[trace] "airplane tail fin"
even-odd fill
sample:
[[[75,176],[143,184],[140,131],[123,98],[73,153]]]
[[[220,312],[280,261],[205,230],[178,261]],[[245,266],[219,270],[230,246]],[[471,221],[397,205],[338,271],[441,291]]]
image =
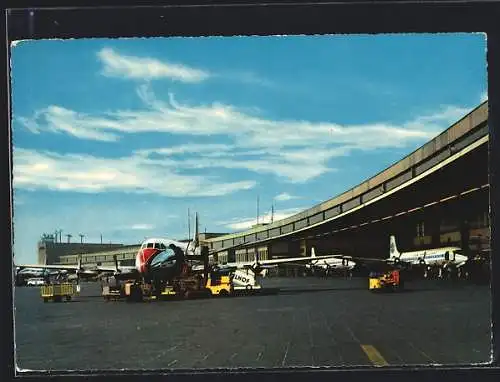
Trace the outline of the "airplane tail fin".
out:
[[[315,249],[313,246],[311,249],[311,257],[316,257]]]
[[[185,255],[187,255],[188,251],[192,251],[194,253],[198,252],[196,251],[199,245],[199,225],[198,214],[199,213],[195,212],[195,228],[192,239],[190,237],[187,245],[185,251]],[[188,225],[189,223],[189,218],[188,220]]]
[[[199,225],[198,212],[196,212],[195,215],[195,229],[194,238],[195,248],[199,246]]]
[[[397,248],[396,239],[394,235],[391,235],[390,238],[390,243],[389,258],[393,258],[395,257],[399,258],[400,256],[400,254]]]

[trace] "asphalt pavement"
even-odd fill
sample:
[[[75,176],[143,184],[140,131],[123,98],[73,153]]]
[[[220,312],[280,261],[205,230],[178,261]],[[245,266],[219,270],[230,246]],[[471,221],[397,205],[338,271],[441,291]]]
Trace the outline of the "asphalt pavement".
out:
[[[490,292],[488,286],[470,285],[462,282],[422,281],[407,282],[406,291],[400,293],[374,294],[369,291],[367,279],[359,278],[349,280],[334,278],[324,279],[308,278],[269,278],[264,280],[263,286],[281,289],[279,294],[180,301],[158,301],[143,303],[103,302],[98,283],[82,283],[82,294],[69,303],[42,303],[39,288],[15,288],[15,331],[17,367],[21,370],[83,370],[227,368],[269,368],[299,366],[335,366],[452,365],[489,362],[491,341],[490,326]]]

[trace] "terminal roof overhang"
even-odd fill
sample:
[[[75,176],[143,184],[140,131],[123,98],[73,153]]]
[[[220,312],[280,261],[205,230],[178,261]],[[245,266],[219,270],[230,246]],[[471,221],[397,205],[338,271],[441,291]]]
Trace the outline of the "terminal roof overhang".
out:
[[[283,238],[325,224],[362,208],[392,194],[412,184],[452,162],[488,141],[488,102],[486,101],[473,110],[446,130],[396,163],[355,187],[335,197],[292,216],[263,226],[256,227],[245,231],[203,240],[204,244],[208,245],[212,252],[216,252],[261,244],[277,239]]]

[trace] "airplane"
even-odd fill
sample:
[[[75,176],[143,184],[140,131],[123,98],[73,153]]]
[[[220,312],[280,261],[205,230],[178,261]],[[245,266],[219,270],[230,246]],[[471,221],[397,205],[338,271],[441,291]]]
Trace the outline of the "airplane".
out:
[[[77,265],[17,265],[17,267],[26,268],[64,270],[75,272],[78,280],[82,276],[94,277],[98,275],[112,274],[117,279],[135,279],[142,278],[149,281],[157,280],[168,281],[181,273],[183,267],[187,267],[194,271],[201,271],[205,267],[201,265],[188,265],[189,261],[204,261],[199,240],[198,215],[196,212],[196,227],[192,241],[184,242],[163,238],[149,238],[144,241],[137,253],[134,266],[120,266],[115,255],[114,258],[114,266],[104,266],[100,265],[87,268],[83,268],[80,257]],[[218,268],[250,269],[256,273],[267,267],[286,262],[309,261],[313,259],[312,257],[305,257],[278,259],[258,261],[257,256],[255,261],[240,263],[228,263]],[[315,260],[321,260],[332,256],[316,256]]]
[[[282,264],[300,262],[305,262],[318,261],[326,259],[330,259],[333,255],[326,255],[328,256],[292,257],[281,258],[266,260],[258,260],[257,257],[253,261],[237,262],[227,263],[220,265],[219,264],[215,265],[215,268],[223,270],[228,269],[248,269],[254,272],[256,275],[261,273],[265,269],[273,268],[278,265]]]
[[[148,279],[160,278],[167,279],[172,278],[172,274],[176,269],[175,264],[182,262],[189,256],[200,256],[200,248],[193,246],[192,242],[185,243],[170,239],[156,238],[149,238],[144,241],[136,255],[135,266],[125,266],[119,265],[116,256],[114,256],[114,266],[99,265],[88,267],[83,267],[79,256],[77,265],[37,265],[33,264],[21,265],[15,266],[19,269],[27,269],[40,270],[43,272],[47,270],[53,270],[71,272],[75,272],[78,282],[80,278],[93,278],[97,276],[112,275],[117,279],[133,279],[141,277]],[[194,266],[195,270],[201,266]]]
[[[397,247],[395,235],[390,235],[390,241],[389,260],[396,262],[403,262],[415,265],[437,265],[441,266],[448,263],[452,263],[458,267],[462,266],[467,262],[468,257],[462,254],[461,248],[451,246],[429,249],[406,252],[399,252]]]
[[[327,275],[331,271],[338,271],[336,270],[345,271],[352,271],[356,266],[356,262],[351,259],[347,258],[341,258],[331,257],[320,260],[315,259],[316,257],[315,249],[313,246],[311,249],[311,257],[314,259],[306,265],[306,269],[313,270],[316,268],[320,268],[324,270]]]
[[[452,246],[405,252],[398,252],[395,235],[391,235],[389,241],[390,246],[388,257],[384,259],[367,258],[338,255],[332,255],[332,256],[346,260],[355,260],[358,264],[363,263],[366,265],[372,264],[391,264],[402,267],[410,267],[414,265],[425,266],[437,265],[442,267],[447,264],[452,263],[457,267],[461,267],[468,261],[468,257],[460,253],[462,252],[461,248]]]

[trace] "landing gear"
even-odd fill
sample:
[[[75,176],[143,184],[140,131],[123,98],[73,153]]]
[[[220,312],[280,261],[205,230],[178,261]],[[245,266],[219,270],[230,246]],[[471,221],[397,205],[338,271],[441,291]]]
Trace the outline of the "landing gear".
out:
[[[139,284],[132,284],[130,287],[130,293],[127,297],[127,301],[130,302],[142,302],[143,300],[143,292]]]

